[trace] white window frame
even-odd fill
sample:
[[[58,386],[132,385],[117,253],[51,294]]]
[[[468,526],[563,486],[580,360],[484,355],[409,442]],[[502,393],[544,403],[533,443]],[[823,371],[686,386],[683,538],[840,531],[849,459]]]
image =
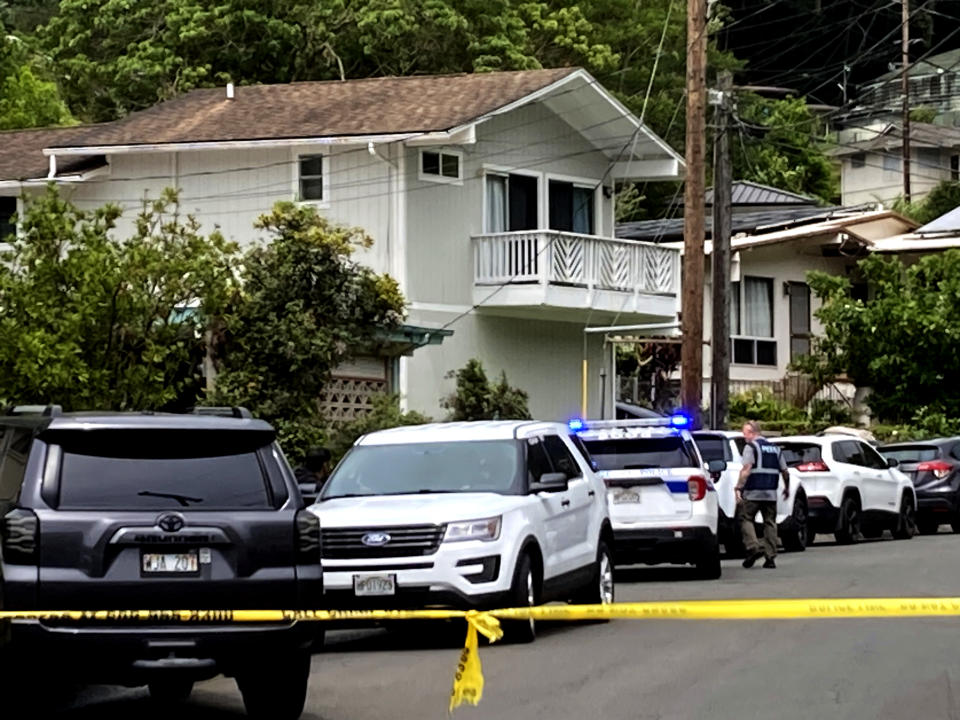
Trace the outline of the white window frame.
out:
[[[303,148],[293,147],[291,151],[292,179],[292,193],[296,203],[303,205],[312,205],[318,208],[330,208],[330,190],[331,156],[327,148]],[[319,155],[322,159],[322,199],[304,199],[300,197],[300,162],[301,158]]]
[[[487,175],[494,175],[505,176],[512,175],[520,175],[537,178],[537,202],[538,214],[536,230],[544,230],[548,228],[548,222],[545,217],[546,206],[545,199],[545,186],[544,173],[520,168],[512,168],[504,166],[486,164],[482,165],[482,185],[481,226],[483,234],[490,234],[490,230],[487,225]]]
[[[543,185],[544,199],[543,203],[547,216],[543,224],[549,229],[549,184],[551,180],[570,183],[576,187],[592,189],[594,197],[593,220],[594,229],[593,236],[602,236],[602,204],[603,200],[601,182],[600,178],[589,178],[552,173],[546,173]]]
[[[740,280],[738,288],[739,294],[739,325],[742,332],[745,328],[746,306],[744,293],[747,279],[769,280],[772,286],[771,301],[771,336],[761,336],[749,335],[744,333],[736,334],[731,333],[730,356],[732,365],[757,368],[778,368],[781,363],[781,355],[777,333],[776,311],[777,299],[776,287],[777,279],[771,276],[753,275],[743,275]],[[735,362],[734,346],[736,340],[746,340],[752,342],[754,346],[754,362],[750,363]],[[775,364],[760,364],[756,362],[756,345],[758,341],[774,343],[775,359]]]
[[[463,185],[464,169],[464,153],[460,150],[451,150],[439,147],[428,147],[419,149],[418,158],[418,178],[422,181],[446,184],[459,185]],[[458,176],[455,178],[439,175],[429,174],[424,172],[424,153],[430,153],[440,155],[440,167],[442,172],[443,156],[446,155],[456,157],[458,161]]]
[[[8,198],[13,197],[15,200],[15,211],[17,219],[15,226],[14,236],[19,238],[22,234],[24,207],[22,192],[15,195],[0,192],[0,197]],[[10,246],[5,243],[0,242],[0,250],[10,249]]]

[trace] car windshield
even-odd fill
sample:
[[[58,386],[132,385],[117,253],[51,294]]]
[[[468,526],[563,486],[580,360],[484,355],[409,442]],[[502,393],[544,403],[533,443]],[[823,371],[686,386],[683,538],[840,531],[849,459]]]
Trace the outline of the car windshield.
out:
[[[668,436],[656,438],[631,438],[592,440],[585,441],[591,456],[596,462],[600,470],[615,470],[693,467],[698,466],[680,436]]]
[[[699,450],[704,461],[708,462],[716,460],[726,460],[724,446],[727,440],[724,436],[705,434],[696,434],[694,437]]]
[[[821,445],[814,443],[777,443],[781,448],[784,459],[789,467],[794,467],[799,465],[822,460],[822,454]]]
[[[429,493],[482,492],[508,493],[517,487],[521,464],[519,443],[513,440],[442,442],[357,446],[348,453],[327,482],[321,500],[343,497]]]
[[[916,446],[903,446],[884,448],[879,448],[879,452],[886,458],[891,459],[895,459],[902,463],[914,463],[934,460],[940,457],[940,451],[936,446],[924,445],[918,445]]]

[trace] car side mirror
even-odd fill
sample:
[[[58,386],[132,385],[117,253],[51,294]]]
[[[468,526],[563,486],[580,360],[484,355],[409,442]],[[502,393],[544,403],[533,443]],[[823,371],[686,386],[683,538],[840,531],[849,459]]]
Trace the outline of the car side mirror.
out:
[[[540,480],[530,483],[530,493],[549,492],[557,492],[566,491],[569,487],[567,475],[559,472],[552,472],[541,475]]]
[[[888,468],[894,468],[898,467],[900,463],[898,459],[894,458],[888,458],[887,460],[887,464]]]
[[[313,505],[317,500],[320,491],[319,484],[314,482],[315,483],[299,483],[299,488],[304,501],[307,506]]]
[[[723,460],[712,460],[706,463],[706,468],[709,474],[716,480],[722,472],[726,470],[728,464]]]

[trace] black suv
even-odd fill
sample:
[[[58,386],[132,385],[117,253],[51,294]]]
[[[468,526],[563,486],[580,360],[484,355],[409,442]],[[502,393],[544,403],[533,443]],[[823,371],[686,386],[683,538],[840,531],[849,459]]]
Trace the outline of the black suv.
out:
[[[275,440],[274,428],[240,408],[208,409],[187,415],[136,413],[63,414],[57,406],[6,412],[0,419],[0,605],[7,610],[168,609],[320,609],[323,591],[318,520],[305,510],[294,476]],[[169,623],[30,620],[9,622],[0,633],[0,668],[6,684],[11,674],[42,665],[44,678],[64,677],[92,683],[148,685],[152,696],[167,702],[186,699],[194,683],[221,673],[235,677],[249,716],[296,719],[302,713],[308,682],[311,646],[316,634],[313,623]]]

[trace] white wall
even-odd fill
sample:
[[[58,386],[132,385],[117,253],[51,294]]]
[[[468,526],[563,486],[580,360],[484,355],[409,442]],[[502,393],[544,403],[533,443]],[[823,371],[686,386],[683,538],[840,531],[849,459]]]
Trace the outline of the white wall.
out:
[[[894,200],[903,195],[902,156],[895,150],[889,153],[895,160],[895,170],[884,170],[884,155],[880,153],[866,153],[864,165],[854,169],[850,156],[845,156],[842,161],[841,174],[841,187],[842,205],[853,205],[879,201],[888,207]],[[921,199],[941,181],[950,179],[950,156],[958,152],[954,150],[942,150],[937,167],[932,167],[926,155],[914,149],[911,155],[911,195],[913,200]]]

